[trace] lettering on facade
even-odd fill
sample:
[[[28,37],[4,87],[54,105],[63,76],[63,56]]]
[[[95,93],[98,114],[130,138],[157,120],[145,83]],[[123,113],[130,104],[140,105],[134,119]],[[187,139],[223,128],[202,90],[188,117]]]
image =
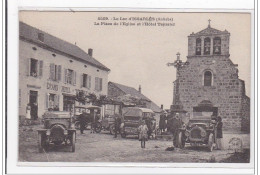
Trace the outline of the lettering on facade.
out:
[[[47,89],[54,90],[54,91],[58,91],[58,85],[52,84],[51,83],[47,83]]]
[[[70,88],[68,87],[62,86],[61,92],[62,91],[63,92],[70,93]]]

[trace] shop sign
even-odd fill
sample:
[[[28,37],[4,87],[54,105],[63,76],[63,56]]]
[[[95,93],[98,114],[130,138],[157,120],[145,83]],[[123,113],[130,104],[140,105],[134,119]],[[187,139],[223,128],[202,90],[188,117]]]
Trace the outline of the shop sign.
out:
[[[47,89],[54,90],[54,91],[58,91],[58,85],[53,84],[51,83],[47,83]]]
[[[62,86],[61,92],[62,91],[63,92],[70,93],[70,88],[68,87]]]

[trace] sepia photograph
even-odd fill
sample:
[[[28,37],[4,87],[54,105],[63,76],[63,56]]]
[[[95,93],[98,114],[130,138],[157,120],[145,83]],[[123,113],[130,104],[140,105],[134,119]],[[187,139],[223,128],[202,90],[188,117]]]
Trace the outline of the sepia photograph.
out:
[[[88,11],[53,11],[21,10],[18,13],[18,44],[19,68],[18,83],[19,87],[18,108],[19,121],[18,138],[18,163],[41,162],[152,163],[220,163],[221,165],[230,163],[251,164],[254,159],[254,144],[252,135],[254,131],[254,112],[252,108],[252,59],[252,14],[248,12],[144,12]]]

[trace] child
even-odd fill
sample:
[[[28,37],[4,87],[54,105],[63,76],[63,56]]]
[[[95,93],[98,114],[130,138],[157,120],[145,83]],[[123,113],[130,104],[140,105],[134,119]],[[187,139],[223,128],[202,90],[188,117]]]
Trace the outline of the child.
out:
[[[148,129],[147,124],[146,126],[144,119],[141,124],[138,128],[139,134],[139,141],[141,141],[141,148],[145,148],[145,142],[147,139],[147,135]]]

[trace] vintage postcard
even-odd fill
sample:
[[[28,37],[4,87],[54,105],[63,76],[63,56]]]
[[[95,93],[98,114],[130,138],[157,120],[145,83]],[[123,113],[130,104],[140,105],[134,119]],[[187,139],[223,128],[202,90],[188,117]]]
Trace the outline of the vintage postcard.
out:
[[[251,40],[251,13],[243,12],[218,13],[172,12],[109,12],[65,11],[61,12],[49,11],[20,11],[19,12],[19,100],[19,152],[18,163],[39,162],[55,162],[160,163],[220,163],[220,166],[231,163],[251,164],[253,160],[253,147],[251,138],[254,116],[250,111],[251,102],[251,67],[252,63]]]

